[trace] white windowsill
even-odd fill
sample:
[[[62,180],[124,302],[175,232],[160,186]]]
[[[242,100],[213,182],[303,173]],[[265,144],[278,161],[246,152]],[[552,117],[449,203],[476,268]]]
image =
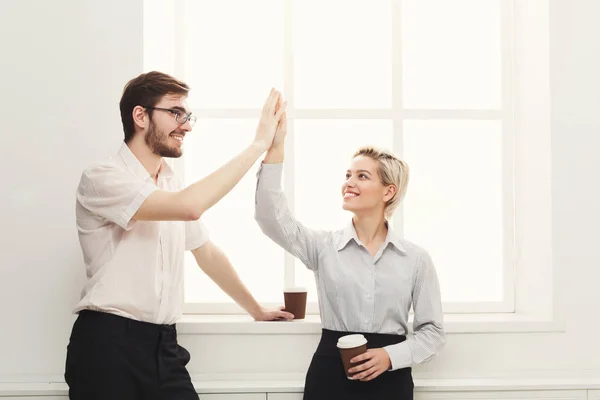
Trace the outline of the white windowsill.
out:
[[[253,321],[249,315],[202,315],[185,314],[177,324],[179,334],[189,335],[198,334],[287,334],[291,335],[300,334],[320,334],[321,330],[320,316],[316,315],[308,315],[305,320],[266,322]],[[548,317],[518,314],[450,314],[445,316],[445,332],[450,333],[514,333],[549,332],[564,332],[564,322]],[[412,321],[408,321],[411,326]]]

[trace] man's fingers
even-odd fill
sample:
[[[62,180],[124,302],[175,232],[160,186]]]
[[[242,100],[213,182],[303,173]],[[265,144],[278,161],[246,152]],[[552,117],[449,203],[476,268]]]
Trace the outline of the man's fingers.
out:
[[[285,318],[289,320],[293,320],[294,319],[294,315],[288,312],[282,312],[282,316]]]
[[[275,107],[281,95],[278,90],[272,89],[273,91],[270,95],[266,103],[266,107],[265,111],[269,114],[267,115],[273,115],[275,112]]]
[[[275,88],[272,88],[263,106],[262,112],[265,113],[269,108],[272,103],[273,98],[274,99],[277,99],[276,94],[277,96],[277,92]]]
[[[276,310],[271,311],[267,314],[269,314],[269,318],[271,318],[274,320],[290,320],[294,319],[294,315],[292,313],[285,311],[284,306],[281,306]]]
[[[271,98],[275,89],[273,88],[272,88],[268,95],[267,99],[266,99],[262,109],[263,113],[266,110],[267,106],[269,103],[269,101]]]

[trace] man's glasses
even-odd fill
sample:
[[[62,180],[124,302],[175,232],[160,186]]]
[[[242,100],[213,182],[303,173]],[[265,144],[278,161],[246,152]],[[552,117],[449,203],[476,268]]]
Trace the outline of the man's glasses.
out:
[[[190,125],[193,127],[198,117],[192,115],[192,113],[187,113],[177,109],[169,109],[157,107],[145,107],[146,109],[157,110],[165,111],[170,113],[175,116],[176,122],[180,124],[184,124],[189,121]]]

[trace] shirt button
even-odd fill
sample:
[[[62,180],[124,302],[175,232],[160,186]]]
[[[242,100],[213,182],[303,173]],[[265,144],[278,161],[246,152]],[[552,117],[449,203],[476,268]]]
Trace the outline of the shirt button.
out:
[[[371,295],[369,295],[371,294],[367,295],[367,299],[370,300],[371,299]]]

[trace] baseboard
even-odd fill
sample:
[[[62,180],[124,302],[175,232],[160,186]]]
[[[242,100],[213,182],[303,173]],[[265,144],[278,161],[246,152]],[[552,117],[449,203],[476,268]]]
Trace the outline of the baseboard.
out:
[[[415,392],[478,392],[535,391],[600,390],[600,376],[597,377],[569,378],[485,378],[467,379],[463,378],[445,379],[415,379]],[[303,376],[291,375],[271,376],[270,380],[259,375],[240,375],[233,377],[222,376],[218,378],[205,376],[194,376],[194,385],[199,393],[301,393],[303,389]],[[27,376],[23,382],[0,382],[0,398],[6,397],[29,396],[47,397],[54,396],[67,396],[67,385],[62,381],[54,381],[49,380],[33,382]]]

